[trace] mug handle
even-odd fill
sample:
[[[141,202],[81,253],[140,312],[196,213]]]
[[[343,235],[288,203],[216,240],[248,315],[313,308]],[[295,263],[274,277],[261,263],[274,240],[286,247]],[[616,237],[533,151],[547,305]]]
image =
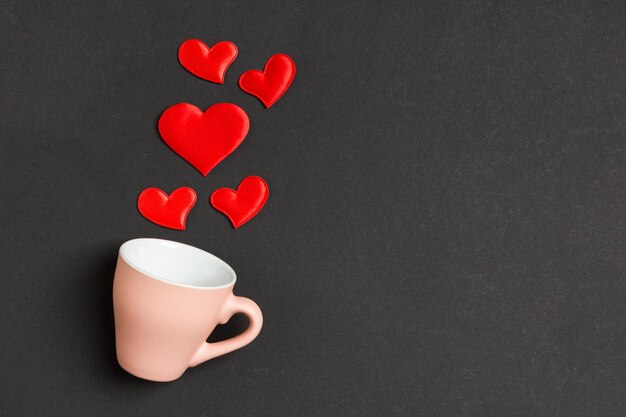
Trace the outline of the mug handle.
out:
[[[225,324],[235,313],[243,313],[249,318],[249,326],[244,332],[232,338],[213,343],[204,342],[191,358],[189,366],[194,367],[206,361],[233,351],[243,347],[253,341],[257,336],[261,329],[263,321],[263,317],[260,309],[257,304],[248,298],[236,296],[231,293],[220,313],[220,324]]]

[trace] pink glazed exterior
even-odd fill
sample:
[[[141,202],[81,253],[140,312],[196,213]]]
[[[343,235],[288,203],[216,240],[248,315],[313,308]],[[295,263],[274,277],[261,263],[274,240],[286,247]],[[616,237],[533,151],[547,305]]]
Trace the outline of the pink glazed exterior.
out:
[[[260,332],[263,319],[258,306],[249,299],[233,295],[233,284],[223,288],[199,288],[180,286],[155,279],[133,268],[120,256],[117,264],[113,288],[113,300],[115,315],[116,343],[118,363],[128,372],[141,378],[156,381],[170,381],[179,378],[187,368],[242,347],[251,342]],[[215,343],[207,343],[206,340],[218,323],[222,324],[228,321],[232,315],[239,312],[246,314],[250,320],[249,328],[236,337]]]

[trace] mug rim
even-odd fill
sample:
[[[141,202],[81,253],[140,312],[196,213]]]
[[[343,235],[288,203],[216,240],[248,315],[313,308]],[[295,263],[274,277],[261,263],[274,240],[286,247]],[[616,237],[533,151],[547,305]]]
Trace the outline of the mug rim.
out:
[[[155,238],[136,238],[127,241],[122,244],[119,249],[119,257],[128,265],[133,269],[136,270],[149,277],[167,284],[187,288],[205,290],[212,290],[233,287],[237,278],[236,273],[231,266],[218,257],[206,251],[194,246],[171,240]],[[165,243],[167,247],[172,245],[181,246],[208,258],[222,267],[230,275],[231,279],[227,284],[210,286],[206,285],[201,286],[197,285],[186,284],[174,281],[164,276],[150,272],[140,266],[136,263],[129,260],[125,253],[126,248],[143,241],[148,241],[160,243]]]

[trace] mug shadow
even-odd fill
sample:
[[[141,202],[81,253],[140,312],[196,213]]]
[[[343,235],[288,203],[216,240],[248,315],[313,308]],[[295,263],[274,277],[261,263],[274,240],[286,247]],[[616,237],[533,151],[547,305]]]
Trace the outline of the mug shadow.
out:
[[[101,343],[95,344],[101,348],[96,353],[100,371],[102,372],[98,374],[109,380],[114,379],[122,383],[134,385],[143,382],[143,381],[129,374],[119,366],[116,356],[114,314],[112,299],[113,281],[116,266],[119,247],[119,243],[116,244],[103,250],[92,262],[91,269],[95,276],[93,280],[96,286],[91,292],[95,296],[92,301],[95,308],[93,312],[97,317],[98,327],[101,331],[97,338]]]

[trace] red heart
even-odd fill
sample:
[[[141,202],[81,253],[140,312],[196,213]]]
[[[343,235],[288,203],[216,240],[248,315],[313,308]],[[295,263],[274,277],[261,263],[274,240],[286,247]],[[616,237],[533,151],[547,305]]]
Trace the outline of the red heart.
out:
[[[287,90],[295,77],[296,69],[294,61],[287,54],[275,54],[269,59],[265,65],[264,71],[254,70],[250,70],[245,72],[240,76],[239,81],[240,88],[244,91],[260,99],[267,109],[273,105]]]
[[[235,228],[239,227],[251,219],[259,212],[266,202],[269,195],[269,190],[265,181],[261,178],[257,176],[248,176],[238,186],[237,191],[227,188],[221,188],[214,191],[210,197],[210,201],[213,207],[227,216]]]
[[[184,230],[187,216],[194,205],[197,198],[194,190],[187,187],[182,187],[173,191],[169,196],[164,192],[157,188],[150,188],[146,189],[139,195],[137,205],[141,214],[149,220],[164,227],[179,230]]]
[[[178,51],[178,57],[179,61],[184,68],[194,75],[203,79],[223,85],[225,73],[228,68],[235,59],[238,52],[236,45],[227,41],[219,42],[209,48],[205,43],[197,39],[190,39],[182,43]]]
[[[226,103],[219,103],[211,106],[204,113],[198,108],[188,103],[181,103],[172,106],[165,110],[158,121],[158,129],[162,138],[173,150],[197,169],[205,176],[220,162],[237,148],[247,135],[249,128],[249,119],[244,110],[234,104]]]

